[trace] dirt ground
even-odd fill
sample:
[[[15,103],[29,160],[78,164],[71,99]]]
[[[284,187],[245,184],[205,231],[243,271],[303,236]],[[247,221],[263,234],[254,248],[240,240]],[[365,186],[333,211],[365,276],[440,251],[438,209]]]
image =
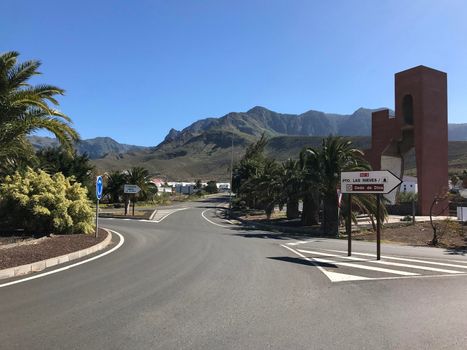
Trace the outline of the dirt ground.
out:
[[[381,234],[382,241],[417,246],[430,246],[433,238],[433,230],[429,222],[417,223],[415,225],[407,224],[388,225],[383,227]],[[463,249],[467,248],[467,227],[462,227],[458,222],[446,220],[435,222],[439,238],[439,247],[455,249]],[[376,240],[376,233],[372,230],[363,230],[359,232],[352,233],[352,238],[362,240]]]
[[[421,246],[430,246],[433,238],[433,230],[429,222],[412,224],[403,222],[396,224],[388,224],[383,227],[381,237],[382,241],[390,243],[398,243],[406,245]],[[458,222],[450,220],[443,220],[439,221],[435,221],[439,239],[439,247],[454,249],[467,249],[467,226],[462,227]],[[275,212],[268,221],[265,214],[259,212],[254,214],[245,215],[241,215],[240,218],[247,221],[260,223],[282,227],[295,227],[300,228],[300,220],[295,220],[291,221],[285,220],[285,212]],[[376,240],[376,233],[370,229],[362,229],[352,233],[352,239],[359,240],[372,241]]]
[[[98,239],[91,235],[78,234],[70,235],[53,235],[49,237],[43,237],[38,239],[26,238],[20,239],[12,237],[1,237],[0,254],[0,269],[3,269],[27,264],[70,253],[83,249],[88,248],[104,240],[107,235],[106,231],[100,229]]]

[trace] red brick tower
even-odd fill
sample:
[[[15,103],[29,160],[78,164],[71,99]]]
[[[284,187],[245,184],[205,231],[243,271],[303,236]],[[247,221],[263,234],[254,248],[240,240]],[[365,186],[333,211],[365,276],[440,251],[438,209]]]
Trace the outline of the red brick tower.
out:
[[[367,158],[370,162],[374,170],[392,170],[396,175],[403,176],[404,170],[404,155],[415,146],[418,184],[418,207],[420,215],[429,215],[431,206],[435,197],[443,196],[448,190],[448,157],[447,153],[448,143],[447,108],[447,74],[424,66],[419,66],[395,74],[395,117],[390,117],[388,109],[372,113],[372,148],[367,153]],[[447,200],[441,200],[434,208],[433,213],[437,215],[448,213]]]

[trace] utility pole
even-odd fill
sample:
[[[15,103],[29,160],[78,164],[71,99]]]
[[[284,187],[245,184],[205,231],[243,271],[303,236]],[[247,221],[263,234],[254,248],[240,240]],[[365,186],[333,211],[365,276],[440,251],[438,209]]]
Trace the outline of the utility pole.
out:
[[[233,138],[234,138],[233,128],[232,127],[231,138],[231,153],[230,172],[230,183],[229,202],[229,217],[233,216],[232,215],[232,195],[233,177],[233,163],[234,149],[233,151],[234,142]]]

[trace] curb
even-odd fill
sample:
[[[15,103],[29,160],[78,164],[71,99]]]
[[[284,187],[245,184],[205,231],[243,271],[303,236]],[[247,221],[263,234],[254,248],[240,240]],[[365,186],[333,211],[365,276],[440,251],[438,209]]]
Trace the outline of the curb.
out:
[[[103,228],[107,233],[107,237],[101,242],[93,246],[78,251],[63,255],[32,263],[9,268],[0,270],[0,279],[10,278],[19,276],[33,272],[37,272],[53,266],[71,261],[94,253],[98,251],[103,249],[109,245],[112,239],[112,235],[110,231]]]
[[[322,237],[326,238],[329,236],[316,234],[316,233],[309,229],[300,228],[292,227],[286,227],[275,225],[261,223],[248,221],[243,219],[238,216],[234,215],[233,218],[248,226],[273,232],[278,232],[295,235],[301,236],[305,236]]]

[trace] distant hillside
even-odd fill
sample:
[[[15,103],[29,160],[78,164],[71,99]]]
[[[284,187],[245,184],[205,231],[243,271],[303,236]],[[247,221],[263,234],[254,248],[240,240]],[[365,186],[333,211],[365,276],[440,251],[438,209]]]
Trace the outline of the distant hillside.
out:
[[[159,174],[167,177],[172,180],[194,180],[200,178],[207,180],[211,179],[228,181],[230,172],[231,147],[216,148],[212,144],[206,143],[207,139],[198,139],[185,147],[180,147],[179,153],[148,150],[131,154],[124,154],[118,159],[107,157],[93,161],[101,170],[118,169],[123,169],[133,166],[144,166],[153,174]],[[306,147],[319,147],[323,137],[309,136],[278,136],[270,139],[266,147],[266,155],[279,161],[283,161],[289,158],[297,158],[301,150]],[[451,171],[467,169],[467,141],[450,141],[448,147],[449,166]],[[244,153],[247,143],[235,134],[234,155],[234,161],[238,161]],[[369,136],[348,137],[358,148],[368,149],[372,143]],[[412,150],[406,157],[406,169],[410,174],[414,174],[415,162],[415,154]],[[226,133],[222,137],[227,138],[232,134]]]
[[[82,140],[76,143],[75,147],[78,153],[81,154],[87,153],[90,158],[93,159],[101,158],[107,156],[119,157],[124,153],[144,150],[146,147],[123,144],[121,144],[109,137],[97,137],[97,138]],[[34,136],[30,136],[29,139],[35,148],[39,149],[47,147],[54,147],[58,145],[58,141],[54,138]]]
[[[380,109],[359,108],[351,114],[346,115],[326,113],[312,110],[301,114],[285,114],[272,111],[260,106],[256,106],[246,112],[232,112],[220,118],[208,118],[199,120],[180,131],[171,129],[163,142],[158,145],[155,149],[162,149],[168,147],[175,148],[184,144],[192,138],[215,130],[220,131],[232,131],[246,138],[256,138],[264,132],[270,137],[279,136],[326,136],[330,135],[351,136],[371,136],[371,113]],[[449,124],[449,141],[462,141],[467,140],[467,124]]]
[[[215,131],[228,131],[236,133],[246,139],[255,139],[264,132],[270,137],[283,135],[296,136],[325,136],[329,135],[356,136],[366,136],[371,134],[371,113],[376,110],[361,108],[349,115],[330,114],[311,110],[300,115],[279,113],[257,106],[246,112],[232,112],[220,118],[209,118],[200,120],[180,131],[171,129],[162,143],[157,146],[156,150],[179,147],[195,137]]]
[[[371,113],[377,109],[360,108],[350,115],[331,114],[312,110],[298,115],[278,113],[258,106],[244,112],[233,112],[219,118],[209,118],[199,120],[180,131],[171,129],[163,141],[155,147],[149,148],[120,144],[110,138],[99,138],[81,141],[76,145],[79,153],[87,152],[101,171],[124,169],[133,166],[144,166],[154,174],[160,174],[174,180],[196,179],[198,178],[224,180],[228,180],[231,155],[232,135],[234,140],[234,160],[239,160],[248,145],[257,140],[263,132],[271,139],[265,151],[272,157],[278,160],[284,160],[290,157],[298,157],[299,151],[305,147],[314,147],[319,145],[323,137],[330,135],[339,135],[349,137],[362,149],[370,148]],[[467,167],[467,143],[450,142],[449,147],[450,165],[458,167]],[[449,124],[449,140],[467,140],[467,124]],[[54,139],[32,137],[31,140],[37,148],[53,145]],[[406,159],[407,168],[415,167],[415,160],[413,152]]]

